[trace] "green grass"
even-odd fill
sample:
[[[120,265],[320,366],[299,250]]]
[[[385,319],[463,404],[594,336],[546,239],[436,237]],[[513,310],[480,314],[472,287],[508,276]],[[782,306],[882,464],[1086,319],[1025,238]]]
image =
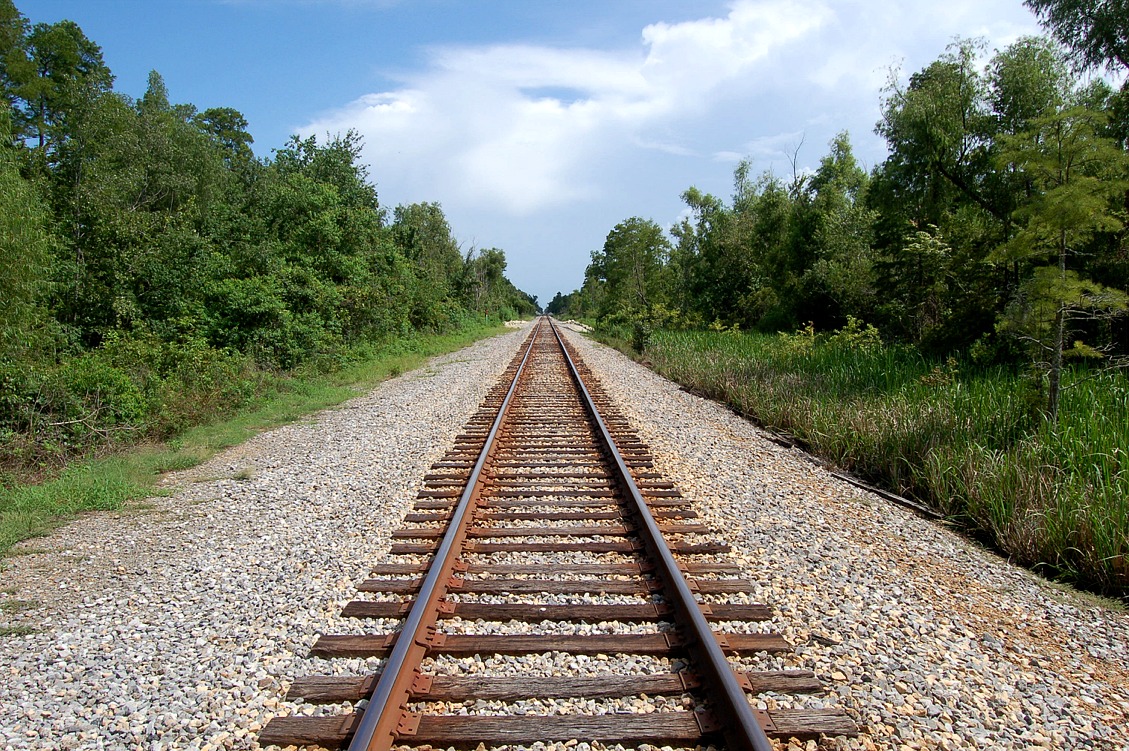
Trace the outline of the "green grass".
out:
[[[1079,384],[1065,391],[1058,425],[1049,424],[1040,417],[1038,387],[1021,374],[1000,368],[981,368],[964,361],[930,362],[912,350],[853,339],[701,332],[655,332],[644,355],[655,370],[770,427],[794,435],[807,449],[874,483],[925,502],[1020,563],[1097,592],[1123,597],[1129,594],[1129,382],[1122,373],[1074,373]]]
[[[36,633],[38,631],[34,628],[29,626],[0,626],[0,638],[7,637],[11,637],[24,636]]]
[[[40,606],[40,602],[32,600],[22,600],[12,599],[10,600],[0,600],[0,613],[9,614],[13,614],[22,612],[36,608]]]
[[[0,488],[0,555],[18,542],[46,534],[57,525],[82,512],[116,510],[159,492],[155,486],[162,473],[189,468],[206,460],[219,451],[246,441],[255,434],[299,419],[314,412],[337,405],[375,387],[380,382],[416,368],[430,357],[462,348],[479,339],[508,331],[503,326],[481,325],[447,334],[410,337],[387,345],[331,374],[300,374],[280,380],[280,387],[234,414],[188,429],[172,441],[120,450],[107,457],[73,462],[51,479],[37,484],[14,484]]]

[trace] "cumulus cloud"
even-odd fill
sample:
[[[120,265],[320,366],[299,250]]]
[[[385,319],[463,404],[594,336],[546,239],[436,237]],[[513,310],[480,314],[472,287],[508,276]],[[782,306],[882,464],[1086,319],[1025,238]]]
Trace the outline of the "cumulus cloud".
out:
[[[849,129],[859,160],[872,164],[884,157],[884,143],[873,133],[882,89],[893,65],[911,73],[937,57],[954,36],[984,34],[993,48],[1038,28],[1016,0],[908,0],[898,3],[852,0],[735,0],[714,16],[679,22],[659,22],[640,28],[635,43],[607,50],[517,43],[434,47],[424,51],[424,66],[391,79],[396,84],[325,113],[300,130],[305,134],[337,133],[352,128],[365,135],[366,155],[384,203],[438,200],[465,242],[505,248],[515,282],[548,300],[554,290],[579,286],[589,250],[599,248],[610,227],[627,216],[648,216],[668,224],[685,212],[679,196],[690,184],[723,196],[731,189],[733,164],[751,158],[755,172],[772,169],[783,176],[813,168],[836,132]]]
[[[806,38],[833,15],[824,3],[774,0],[741,0],[732,4],[726,16],[679,23],[655,23],[642,30],[638,48],[613,51],[509,45],[433,49],[428,68],[402,80],[400,89],[367,95],[306,125],[304,133],[338,132],[352,127],[366,136],[366,153],[381,181],[393,181],[409,195],[441,195],[457,201],[518,215],[601,195],[601,168],[626,150],[656,150],[665,154],[691,156],[695,150],[675,140],[653,137],[648,131],[669,119],[699,117],[719,98],[749,85],[777,52]]]

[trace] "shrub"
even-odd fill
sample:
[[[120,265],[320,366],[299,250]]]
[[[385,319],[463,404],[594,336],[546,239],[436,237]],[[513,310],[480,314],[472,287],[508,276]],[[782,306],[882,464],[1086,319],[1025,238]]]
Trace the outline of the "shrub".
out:
[[[146,412],[146,404],[140,388],[125,372],[109,363],[101,353],[94,352],[82,355],[67,361],[59,367],[54,385],[57,389],[55,413],[70,423],[82,425],[92,430],[134,429],[141,426]]]

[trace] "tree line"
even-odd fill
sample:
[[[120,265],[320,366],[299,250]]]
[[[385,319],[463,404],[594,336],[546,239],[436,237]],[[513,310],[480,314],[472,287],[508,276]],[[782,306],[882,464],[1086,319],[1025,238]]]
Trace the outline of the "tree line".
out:
[[[1064,365],[1071,358],[1114,363],[1129,352],[1125,311],[1129,302],[1129,244],[1126,240],[1129,193],[1129,82],[1118,90],[1092,71],[1104,67],[1122,76],[1129,72],[1129,16],[1123,4],[1084,0],[1028,0],[1052,36],[1023,38],[987,58],[982,41],[961,39],[903,84],[894,73],[883,94],[878,132],[887,141],[889,156],[868,173],[857,164],[847,132],[835,136],[817,169],[783,178],[770,173],[754,175],[749,161],[734,170],[734,191],[728,202],[691,187],[681,195],[691,215],[666,232],[654,221],[633,216],[611,229],[601,250],[592,253],[581,289],[554,297],[547,311],[635,327],[641,344],[651,327],[793,330],[806,324],[823,331],[861,320],[876,327],[884,338],[910,343],[929,355],[966,353],[983,362],[1031,362],[1047,381],[1047,415],[1055,417]]]
[[[89,438],[122,430],[165,433],[192,419],[193,404],[236,401],[262,374],[301,368],[332,368],[372,347],[418,331],[451,329],[472,317],[532,314],[537,302],[506,279],[503,250],[461,250],[438,203],[382,207],[361,158],[362,140],[353,132],[321,139],[293,137],[269,159],[255,157],[247,121],[237,109],[174,104],[159,72],[150,73],[147,90],[138,100],[116,91],[99,47],[72,21],[31,24],[10,0],[0,0],[0,356],[0,453],[5,461],[49,447],[64,450]]]

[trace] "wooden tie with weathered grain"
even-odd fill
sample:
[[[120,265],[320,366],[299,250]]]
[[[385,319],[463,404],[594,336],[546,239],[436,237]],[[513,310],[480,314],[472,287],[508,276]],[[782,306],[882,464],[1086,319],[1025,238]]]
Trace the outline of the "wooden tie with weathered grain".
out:
[[[428,656],[523,655],[561,652],[581,655],[637,654],[671,659],[678,672],[632,675],[415,675],[409,693],[411,702],[456,702],[687,696],[698,710],[592,715],[433,715],[402,707],[391,740],[399,745],[470,746],[577,740],[609,743],[689,746],[718,741],[721,719],[701,708],[711,697],[695,667],[683,629],[673,622],[671,596],[638,536],[641,519],[632,512],[592,417],[579,396],[557,341],[541,325],[502,422],[499,438],[482,464],[474,510],[456,561],[424,645]],[[709,604],[695,605],[709,621],[767,621],[773,617],[769,606],[723,602],[725,595],[750,591],[738,567],[718,556],[729,549],[712,535],[677,488],[654,470],[654,459],[581,362],[576,366],[662,536],[696,594],[711,595]],[[393,532],[392,554],[409,556],[431,555],[439,546],[519,365],[520,354],[442,459],[433,465],[403,528]],[[357,589],[381,598],[349,602],[342,615],[360,618],[404,618],[412,608],[430,563],[379,564]],[[260,744],[341,746],[349,742],[361,721],[359,713],[324,717],[273,718],[260,735]],[[806,738],[857,733],[854,723],[839,709],[757,711],[756,720],[769,736]],[[372,695],[380,675],[346,677],[315,676],[295,680],[287,697],[313,703],[357,702]],[[393,632],[321,635],[310,652],[319,657],[369,657],[390,655],[400,637]],[[822,686],[810,671],[739,672],[734,676],[747,694],[817,692]],[[790,651],[790,645],[777,633],[714,633],[719,646],[727,654]],[[544,624],[545,629],[503,634],[445,634],[440,624],[451,619]],[[559,622],[658,624],[653,633],[562,634],[551,626]],[[565,554],[564,562],[543,563],[552,554]],[[610,602],[593,602],[601,595],[618,595]]]

